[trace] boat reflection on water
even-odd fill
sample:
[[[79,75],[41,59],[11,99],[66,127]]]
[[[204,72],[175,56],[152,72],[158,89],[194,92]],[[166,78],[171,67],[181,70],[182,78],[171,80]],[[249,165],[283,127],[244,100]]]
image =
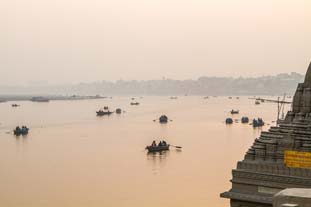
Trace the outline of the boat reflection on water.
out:
[[[169,157],[170,151],[161,151],[159,152],[148,152],[147,155],[147,159],[148,161],[152,161],[155,164],[160,163],[164,161]]]

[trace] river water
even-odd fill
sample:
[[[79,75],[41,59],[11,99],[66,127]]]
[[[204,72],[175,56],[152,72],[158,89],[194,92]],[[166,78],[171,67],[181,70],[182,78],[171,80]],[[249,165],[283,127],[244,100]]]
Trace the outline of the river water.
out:
[[[219,198],[220,193],[230,188],[231,169],[235,167],[237,161],[242,159],[249,146],[260,133],[260,129],[254,129],[248,124],[235,123],[229,126],[224,123],[225,117],[231,117],[230,109],[240,109],[240,114],[232,117],[239,120],[243,114],[251,118],[262,117],[268,124],[273,125],[277,115],[277,105],[272,103],[254,104],[254,100],[244,97],[229,99],[225,97],[211,97],[207,99],[197,96],[180,97],[175,100],[161,96],[135,98],[141,104],[137,106],[130,106],[130,97],[114,97],[110,99],[71,101],[52,101],[48,103],[18,102],[21,106],[16,108],[11,107],[12,102],[0,103],[0,206],[11,207],[110,207],[160,207],[204,207],[208,206],[219,207],[229,207],[229,201]],[[170,144],[182,146],[182,150],[172,149],[166,153],[147,154],[144,148],[154,140],[164,139]],[[95,110],[107,105],[112,109],[120,107],[127,112],[119,115],[113,114],[108,117],[96,117]],[[15,137],[11,131],[17,125],[27,125],[31,130],[27,136]],[[172,120],[167,125],[152,121],[164,113]],[[262,130],[268,130],[267,124]]]

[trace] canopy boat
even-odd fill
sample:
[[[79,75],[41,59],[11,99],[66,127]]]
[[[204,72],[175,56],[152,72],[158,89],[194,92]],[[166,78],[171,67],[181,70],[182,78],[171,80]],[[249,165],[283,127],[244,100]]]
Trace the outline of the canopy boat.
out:
[[[241,120],[242,123],[249,123],[249,118],[247,117],[242,117]]]
[[[22,126],[21,128],[18,126],[17,126],[14,131],[14,135],[18,136],[23,135],[24,135],[28,134],[29,130],[30,129],[25,126]]]
[[[159,118],[159,123],[167,123],[168,121],[168,117],[165,115],[161,115]]]
[[[96,111],[97,115],[97,116],[101,116],[113,114],[111,113],[114,113],[108,110],[107,111],[105,110],[98,110],[100,111]]]
[[[226,124],[232,124],[233,123],[233,119],[232,118],[228,118],[225,120]]]
[[[170,145],[168,144],[164,146],[160,146],[156,145],[158,146],[153,146],[151,145],[146,147],[146,150],[148,150],[148,152],[158,152],[165,151],[169,150]]]

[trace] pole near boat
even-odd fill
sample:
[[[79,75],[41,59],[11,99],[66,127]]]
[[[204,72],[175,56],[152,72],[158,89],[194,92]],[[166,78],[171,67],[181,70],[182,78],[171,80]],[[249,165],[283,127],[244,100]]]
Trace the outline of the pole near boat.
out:
[[[179,146],[170,145],[170,146],[180,149],[183,147]]]

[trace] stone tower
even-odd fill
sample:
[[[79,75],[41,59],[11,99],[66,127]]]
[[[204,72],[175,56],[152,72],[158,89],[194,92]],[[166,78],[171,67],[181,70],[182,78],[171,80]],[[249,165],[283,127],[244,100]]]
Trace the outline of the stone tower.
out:
[[[311,62],[305,77],[304,83],[299,83],[293,99],[292,110],[288,112],[284,120],[276,127],[272,127],[267,131],[261,133],[260,137],[256,139],[251,147],[247,151],[243,160],[237,163],[237,168],[232,171],[232,189],[221,194],[221,197],[230,199],[231,207],[271,207],[273,195],[286,188],[311,188]]]

